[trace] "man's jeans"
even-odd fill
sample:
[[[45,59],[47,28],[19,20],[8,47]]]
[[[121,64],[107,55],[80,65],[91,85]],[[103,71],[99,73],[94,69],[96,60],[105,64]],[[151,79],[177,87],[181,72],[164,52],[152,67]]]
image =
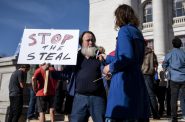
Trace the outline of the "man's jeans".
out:
[[[185,116],[185,82],[180,83],[172,81],[170,81],[171,89],[171,116],[172,118],[176,118],[177,116],[177,102],[179,94],[180,93],[181,93],[180,96],[180,103],[182,111],[182,115]]]
[[[149,75],[144,75],[145,82],[147,89],[150,99],[150,104],[153,115],[153,119],[154,118],[159,116],[158,109],[158,105],[156,96],[155,91],[155,87],[156,83],[155,85],[153,76]]]
[[[105,99],[103,97],[95,96],[88,96],[76,93],[74,99],[72,111],[71,118],[70,122],[88,122],[89,115],[90,116],[91,116],[93,120],[93,122],[103,122],[106,120],[104,119],[105,113],[105,105],[106,107]]]
[[[37,113],[36,108],[36,97],[34,92],[32,88],[30,88],[30,97],[29,106],[27,114],[27,118],[31,117],[35,117],[35,113]]]
[[[20,96],[12,96],[8,97],[10,98],[10,109],[9,113],[8,122],[18,122],[19,119],[21,115],[23,106],[23,96],[22,95]]]

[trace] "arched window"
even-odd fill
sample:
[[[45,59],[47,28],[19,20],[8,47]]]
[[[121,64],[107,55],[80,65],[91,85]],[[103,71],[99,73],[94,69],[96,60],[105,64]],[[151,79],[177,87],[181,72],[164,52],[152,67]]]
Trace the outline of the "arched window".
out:
[[[147,3],[144,7],[144,15],[143,13],[144,17],[143,21],[144,19],[144,23],[148,22],[152,22],[153,21],[152,8],[152,3]]]
[[[177,17],[181,16],[185,16],[185,9],[184,11],[185,7],[185,0],[174,0],[174,16]]]

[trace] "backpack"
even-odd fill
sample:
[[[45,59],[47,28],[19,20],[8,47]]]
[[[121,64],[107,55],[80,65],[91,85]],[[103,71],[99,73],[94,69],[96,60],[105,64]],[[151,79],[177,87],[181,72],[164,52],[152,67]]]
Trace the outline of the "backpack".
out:
[[[153,51],[151,52],[146,54],[143,61],[142,70],[143,74],[152,75],[156,74],[155,73],[155,67],[159,64],[157,62],[157,58]]]

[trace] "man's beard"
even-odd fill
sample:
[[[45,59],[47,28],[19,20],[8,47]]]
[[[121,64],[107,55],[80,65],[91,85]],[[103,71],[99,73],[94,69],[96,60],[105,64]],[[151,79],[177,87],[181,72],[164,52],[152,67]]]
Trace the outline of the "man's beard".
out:
[[[97,48],[95,47],[82,47],[81,52],[84,56],[91,57],[92,57],[96,56],[96,52]]]

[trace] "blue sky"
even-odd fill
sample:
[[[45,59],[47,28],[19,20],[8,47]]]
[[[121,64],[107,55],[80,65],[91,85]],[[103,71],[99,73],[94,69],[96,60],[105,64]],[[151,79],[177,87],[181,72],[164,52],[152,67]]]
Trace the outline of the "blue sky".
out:
[[[18,44],[21,39],[23,32],[24,28],[41,29],[51,29],[49,28],[56,29],[80,29],[80,33],[86,30],[88,30],[89,20],[89,0],[0,0],[0,43],[1,41],[0,48],[0,56],[3,55],[9,56],[13,55],[16,50]]]

